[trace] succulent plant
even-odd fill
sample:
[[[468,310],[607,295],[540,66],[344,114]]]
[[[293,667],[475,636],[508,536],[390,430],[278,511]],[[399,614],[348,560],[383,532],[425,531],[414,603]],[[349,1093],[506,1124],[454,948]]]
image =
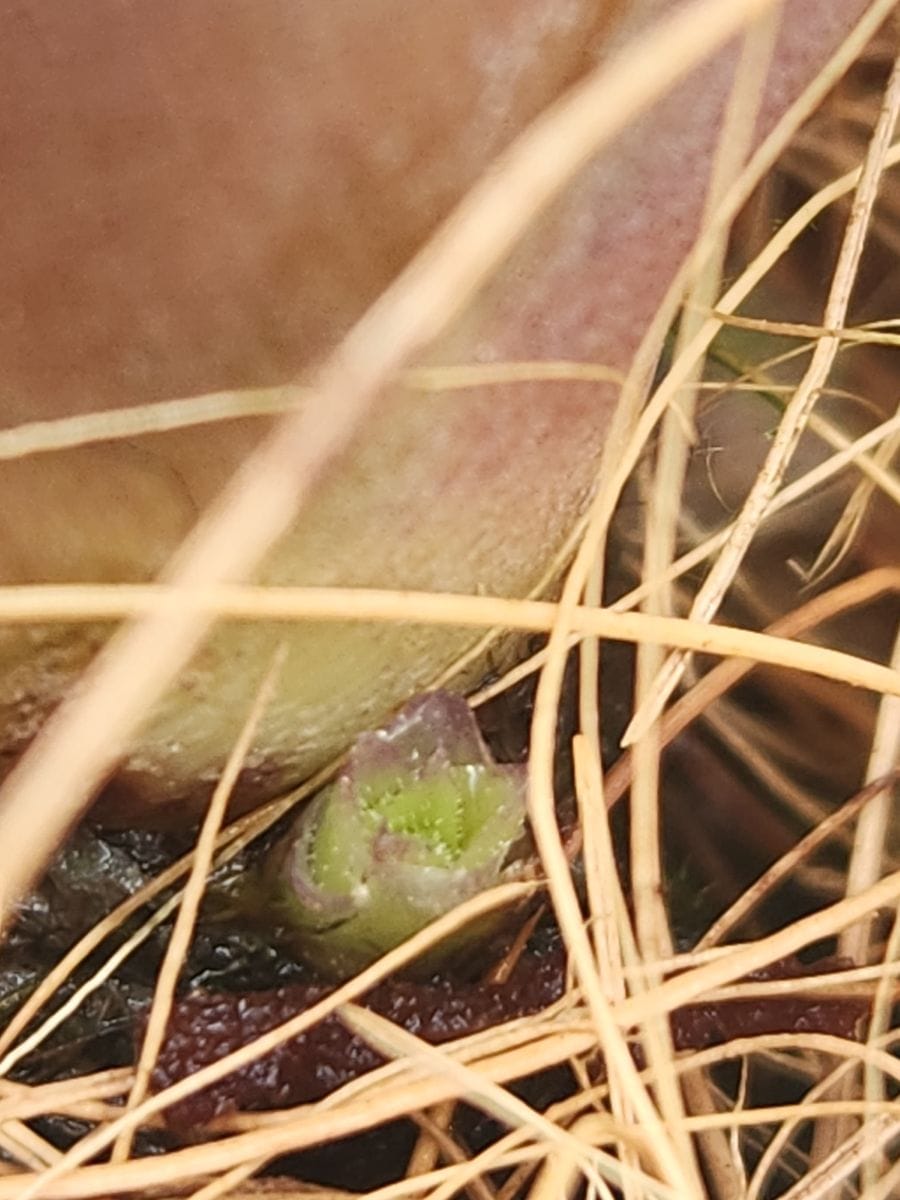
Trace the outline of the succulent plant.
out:
[[[359,736],[340,777],[308,805],[277,853],[276,885],[281,908],[296,931],[299,951],[318,968],[335,978],[350,975],[464,900],[515,872],[526,854],[524,768],[494,763],[467,704],[459,697],[439,690],[416,697],[385,728]],[[428,966],[460,950],[459,938],[428,958]],[[481,923],[461,936],[465,945],[486,931]]]
[[[197,0],[31,0],[6,6],[0,49],[0,139],[3,145],[0,340],[0,427],[236,387],[273,388],[310,375],[518,133],[600,61],[641,40],[682,0],[368,0],[242,0],[216,5]],[[374,587],[525,596],[544,586],[591,494],[617,391],[585,380],[519,381],[427,396],[399,386],[386,389],[345,452],[318,477],[302,518],[267,559],[257,581],[273,585]],[[567,359],[625,370],[696,238],[736,65],[734,44],[706,63],[596,156],[471,305],[418,362],[427,366]],[[341,751],[367,722],[378,722],[473,648],[482,632],[462,628],[256,621],[223,623],[136,736],[106,799],[106,818],[188,824],[202,812],[267,662],[284,637],[291,647],[278,698],[267,714],[235,799],[248,807],[298,783]],[[270,425],[263,415],[146,433],[0,462],[0,580],[3,584],[142,581],[154,577]],[[25,749],[109,632],[108,625],[0,629],[0,768]],[[868,0],[794,0],[780,7],[778,41],[761,98],[758,133],[765,134],[870,4]],[[473,663],[457,689],[474,684],[484,663]],[[251,408],[289,395],[245,396]]]

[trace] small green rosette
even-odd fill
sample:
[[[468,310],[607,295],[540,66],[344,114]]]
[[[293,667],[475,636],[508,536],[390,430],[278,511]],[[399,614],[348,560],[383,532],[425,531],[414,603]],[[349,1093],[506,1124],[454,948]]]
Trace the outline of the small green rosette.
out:
[[[346,768],[334,783],[307,806],[282,847],[278,862],[277,888],[284,912],[297,933],[298,950],[318,969],[334,979],[347,978],[443,914],[475,894],[517,874],[528,856],[525,833],[525,768],[494,763],[464,699],[438,690],[413,699],[386,728],[360,736],[352,749]],[[430,970],[486,935],[486,923],[478,922],[418,965]]]

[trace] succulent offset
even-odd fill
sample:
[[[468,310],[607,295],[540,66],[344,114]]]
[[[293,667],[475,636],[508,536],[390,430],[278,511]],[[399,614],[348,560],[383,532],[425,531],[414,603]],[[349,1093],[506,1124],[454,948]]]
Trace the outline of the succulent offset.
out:
[[[277,885],[282,909],[297,930],[298,945],[304,957],[334,978],[350,975],[466,899],[514,873],[525,844],[525,769],[493,762],[465,700],[445,692],[432,692],[414,699],[383,729],[359,737],[339,778],[306,808],[279,852]],[[459,946],[457,941],[441,947],[437,957],[451,955]]]

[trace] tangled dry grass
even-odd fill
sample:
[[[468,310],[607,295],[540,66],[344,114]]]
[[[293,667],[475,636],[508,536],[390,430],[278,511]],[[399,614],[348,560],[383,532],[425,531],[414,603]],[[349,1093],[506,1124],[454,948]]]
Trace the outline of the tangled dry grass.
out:
[[[697,252],[624,384],[616,432],[558,601],[243,587],[235,583],[302,505],[304,484],[342,444],[380,388],[460,305],[517,236],[502,188],[529,196],[529,217],[642,105],[765,6],[695,2],[631,60],[593,77],[527,135],[347,340],[316,386],[321,404],[290,412],[181,556],[167,586],[2,590],[3,621],[132,617],[91,672],[89,685],[51,727],[7,790],[0,825],[0,869],[7,917],[139,719],[216,617],[457,623],[538,632],[547,637],[542,651],[472,699],[478,705],[530,673],[539,673],[530,740],[530,810],[545,877],[495,890],[459,908],[266,1037],[155,1096],[146,1089],[210,867],[236,855],[328,777],[221,829],[223,809],[266,697],[260,693],[192,852],[120,906],[66,954],[0,1034],[0,1200],[110,1196],[338,1195],[286,1176],[256,1177],[280,1157],[411,1115],[421,1133],[407,1168],[369,1197],[555,1198],[570,1195],[749,1200],[859,1195],[878,1200],[900,1194],[900,1081],[893,1016],[900,951],[900,876],[891,824],[900,745],[900,643],[897,639],[896,458],[900,427],[889,355],[897,353],[895,321],[851,324],[850,299],[872,238],[896,252],[897,74],[897,23],[885,25],[853,79],[878,80],[880,89],[839,90],[800,135],[796,132],[894,6],[884,3],[743,169],[749,116],[766,58],[763,40],[749,38]],[[722,385],[706,356],[723,325],[761,327],[737,312],[771,278],[803,276],[802,239],[815,221],[834,229],[834,269],[816,321],[772,311],[765,332],[789,338],[804,356],[801,378],[789,386],[767,457],[733,519],[686,542],[678,523],[693,447],[685,429]],[[553,1009],[435,1049],[355,1003],[436,940],[490,908],[545,888],[571,959],[571,988]],[[687,951],[673,941],[661,806],[689,805],[680,827],[704,824],[698,806],[714,800],[663,777],[663,752],[679,735],[702,726],[731,762],[757,819],[791,835],[761,874],[735,893]],[[320,1102],[285,1111],[222,1117],[203,1139],[145,1159],[131,1152],[135,1130],[157,1126],[164,1108],[335,1011],[390,1062]],[[872,1013],[862,1042],[799,1032],[750,1037],[702,1051],[674,1052],[667,1015],[692,1000],[785,993],[797,981],[741,982],[747,973],[831,939],[854,960],[854,969],[803,978],[803,992],[869,996]],[[139,1065],[29,1087],[8,1076],[159,924],[176,917]],[[2,432],[2,457],[235,415],[243,399],[225,395]],[[825,492],[831,480],[850,481],[832,525],[811,535],[826,549],[788,605],[766,590],[767,523]],[[554,791],[557,717],[567,656],[580,652],[579,726],[572,748],[587,921],[558,823]],[[624,755],[604,770],[596,682],[602,638],[637,645],[635,701]],[[766,168],[769,182],[745,226],[786,177],[810,193],[738,268],[722,288],[728,230]],[[639,481],[647,527],[635,584],[606,600],[602,566],[622,489]],[[825,713],[859,784],[837,798],[816,786],[829,769],[830,746],[796,752],[810,707]],[[58,989],[128,918],[175,884],[176,892],[56,1010]],[[583,1086],[542,1112],[508,1090],[509,1081],[567,1062]],[[815,406],[851,347],[860,364],[841,385],[871,417],[860,433],[822,418]],[[474,1155],[453,1140],[452,1108],[461,1098],[494,1117],[507,1132]],[[812,468],[785,483],[785,471],[802,432],[816,420],[830,448]],[[785,924],[773,919],[770,897],[799,877],[819,902]],[[731,697],[749,675],[778,695],[778,728]],[[609,377],[599,366],[511,363],[511,378]],[[688,298],[667,371],[645,397],[647,371],[684,297]],[[46,1113],[84,1123],[85,1133],[64,1153],[38,1131]],[[628,879],[616,857],[608,812],[629,792]],[[757,392],[773,361],[752,361],[727,384]],[[413,386],[467,386],[482,379],[476,372],[410,377]],[[764,1104],[750,1103],[758,1072],[792,1082]],[[306,467],[288,481],[277,467],[286,444]],[[701,669],[686,655],[700,653],[723,661]],[[831,214],[847,199],[850,211],[840,223]]]

